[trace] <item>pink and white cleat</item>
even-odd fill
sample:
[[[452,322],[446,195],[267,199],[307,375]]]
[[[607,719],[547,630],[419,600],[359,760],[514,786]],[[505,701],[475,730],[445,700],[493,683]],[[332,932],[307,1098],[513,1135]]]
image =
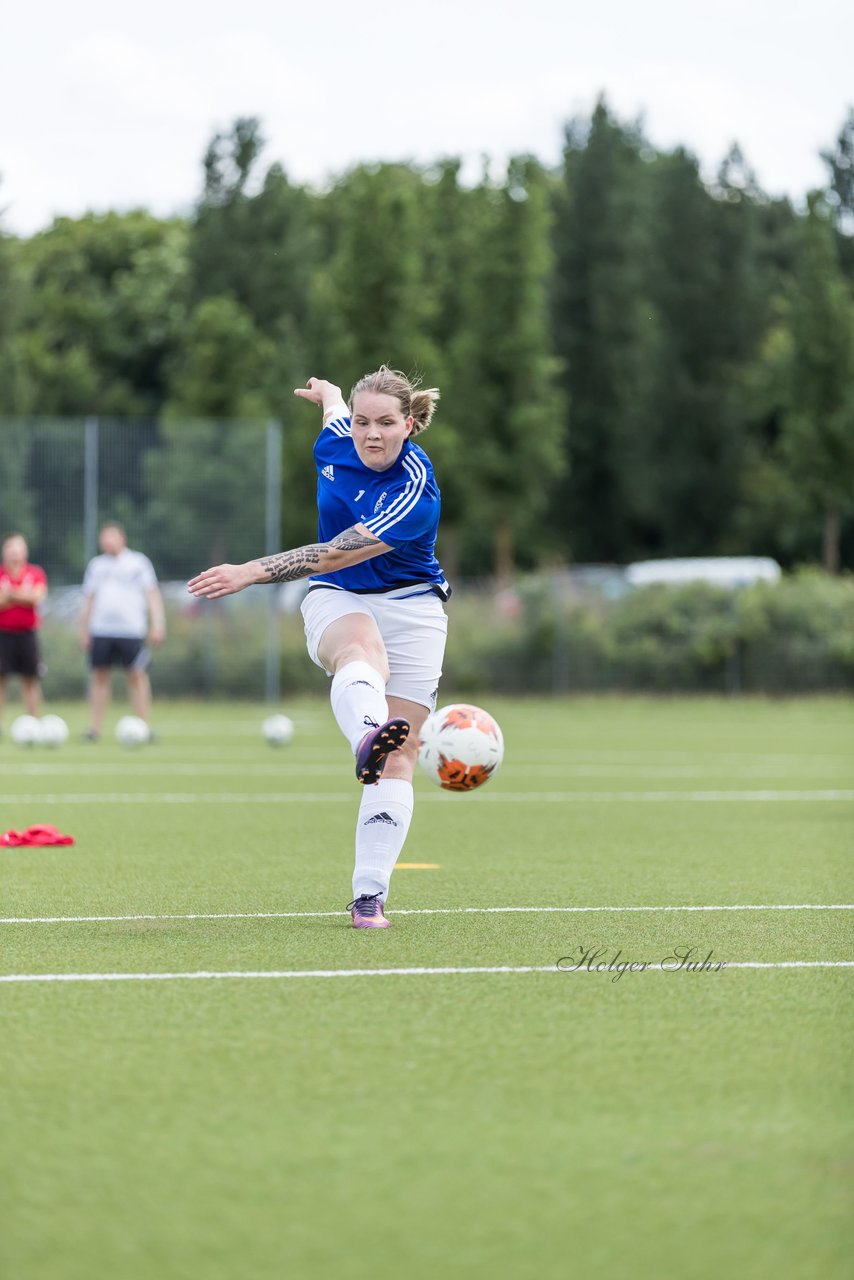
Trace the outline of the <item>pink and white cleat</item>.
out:
[[[351,915],[354,928],[369,929],[382,929],[390,927],[390,921],[385,918],[383,903],[379,894],[363,894],[348,905]]]

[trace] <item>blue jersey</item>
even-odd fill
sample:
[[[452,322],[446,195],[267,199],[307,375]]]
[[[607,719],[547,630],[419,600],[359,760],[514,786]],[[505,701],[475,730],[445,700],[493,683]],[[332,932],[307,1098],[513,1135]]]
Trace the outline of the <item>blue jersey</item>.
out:
[[[373,471],[362,463],[353,444],[349,417],[342,415],[326,424],[313,447],[318,479],[317,497],[320,541],[325,542],[358,523],[393,549],[364,562],[330,573],[315,575],[309,580],[313,585],[321,583],[358,593],[385,592],[418,583],[446,599],[451,592],[434,553],[440,512],[440,494],[434,478],[432,466],[425,452],[408,438],[394,464],[382,472]]]

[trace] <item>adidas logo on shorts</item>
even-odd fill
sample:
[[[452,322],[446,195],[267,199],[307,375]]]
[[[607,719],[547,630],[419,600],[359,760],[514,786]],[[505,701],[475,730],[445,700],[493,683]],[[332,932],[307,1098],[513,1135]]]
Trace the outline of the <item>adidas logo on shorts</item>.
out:
[[[329,480],[334,481],[334,469],[332,464],[322,467],[322,475]]]

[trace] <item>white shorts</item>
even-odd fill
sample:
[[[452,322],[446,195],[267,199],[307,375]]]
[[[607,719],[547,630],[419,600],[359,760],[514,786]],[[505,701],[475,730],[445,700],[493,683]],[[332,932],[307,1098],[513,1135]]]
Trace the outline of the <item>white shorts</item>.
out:
[[[387,694],[408,700],[433,710],[436,705],[447,631],[447,619],[442,602],[434,592],[412,595],[412,588],[401,588],[389,593],[357,594],[338,589],[320,588],[308,591],[301,604],[309,655],[314,663],[326,670],[318,655],[321,638],[329,625],[345,615],[355,613],[366,614],[374,619],[386,648],[390,672]]]

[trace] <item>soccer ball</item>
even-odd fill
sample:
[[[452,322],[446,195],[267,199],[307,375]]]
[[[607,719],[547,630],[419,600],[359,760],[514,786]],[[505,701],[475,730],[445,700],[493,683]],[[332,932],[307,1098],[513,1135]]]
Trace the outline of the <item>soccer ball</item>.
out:
[[[68,726],[62,718],[56,715],[50,714],[42,717],[40,724],[40,742],[47,746],[56,748],[61,746],[68,740],[69,732]]]
[[[149,741],[150,735],[149,727],[141,718],[134,716],[125,716],[120,719],[116,725],[115,734],[117,742],[124,747],[137,747]]]
[[[286,716],[279,713],[266,718],[263,723],[262,729],[264,737],[269,744],[276,747],[286,745],[293,739],[295,730],[293,722]]]
[[[20,746],[31,746],[41,742],[41,726],[38,718],[28,715],[21,715],[13,721],[10,731],[13,742]]]
[[[421,768],[433,782],[444,789],[454,791],[469,791],[481,786],[495,773],[503,759],[503,736],[497,722],[483,709],[469,704],[451,704],[429,715],[421,728],[418,757]]]

